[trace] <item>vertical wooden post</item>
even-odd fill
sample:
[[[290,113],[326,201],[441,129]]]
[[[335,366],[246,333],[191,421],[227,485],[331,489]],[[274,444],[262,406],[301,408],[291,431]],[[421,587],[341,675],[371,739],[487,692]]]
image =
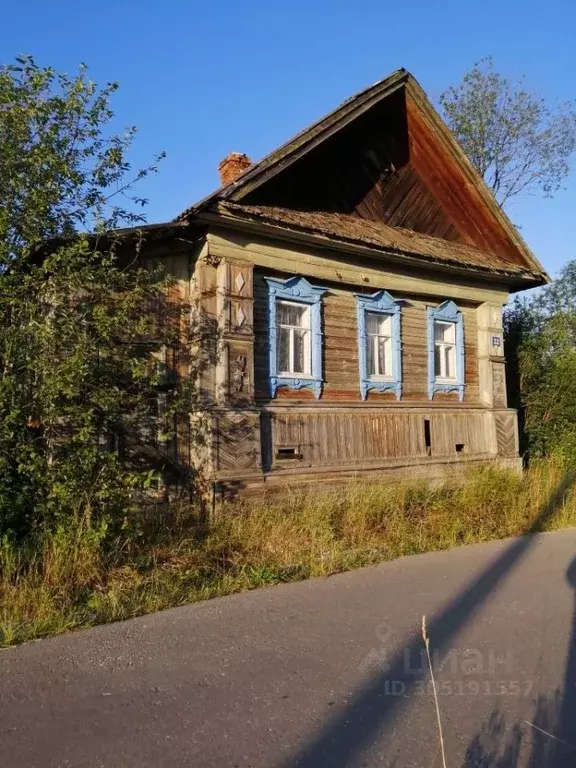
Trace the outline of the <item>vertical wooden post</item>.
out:
[[[214,431],[216,466],[218,478],[225,480],[227,473],[261,468],[259,414],[254,407],[254,339],[253,316],[253,264],[237,260],[222,259],[217,267],[216,304],[218,331],[218,353],[215,372],[215,394],[216,402]]]
[[[486,406],[497,408],[506,408],[507,404],[505,373],[504,344],[502,318],[502,306],[498,304],[483,303],[477,309],[478,349],[479,386],[480,401]]]
[[[253,266],[247,263],[222,260],[217,269],[217,308],[219,351],[216,369],[216,400],[219,405],[251,405],[254,401],[254,341],[253,318]]]

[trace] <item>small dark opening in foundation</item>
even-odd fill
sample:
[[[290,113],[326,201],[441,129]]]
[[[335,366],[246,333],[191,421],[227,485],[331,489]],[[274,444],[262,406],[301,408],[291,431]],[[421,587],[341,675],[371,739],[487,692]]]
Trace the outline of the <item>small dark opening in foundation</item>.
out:
[[[276,449],[276,459],[300,459],[302,458],[297,447],[281,447]]]
[[[456,453],[463,453],[465,450],[465,444],[461,443],[456,443],[455,446]]]
[[[424,419],[424,435],[426,452],[429,457],[431,454],[431,427],[429,419]]]

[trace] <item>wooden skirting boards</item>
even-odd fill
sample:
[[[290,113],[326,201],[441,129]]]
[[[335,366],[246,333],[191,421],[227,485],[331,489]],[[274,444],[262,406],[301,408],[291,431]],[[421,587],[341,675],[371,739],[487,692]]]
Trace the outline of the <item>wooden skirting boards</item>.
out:
[[[517,473],[522,472],[522,460],[518,457],[503,457],[487,455],[468,458],[427,460],[396,462],[388,462],[350,469],[339,467],[324,467],[320,470],[308,471],[304,470],[254,474],[242,477],[228,478],[222,477],[215,485],[216,496],[221,499],[267,495],[277,496],[286,493],[322,490],[334,488],[356,482],[381,482],[411,479],[427,479],[437,483],[443,483],[456,480],[464,474],[476,468],[484,466],[494,466]]]

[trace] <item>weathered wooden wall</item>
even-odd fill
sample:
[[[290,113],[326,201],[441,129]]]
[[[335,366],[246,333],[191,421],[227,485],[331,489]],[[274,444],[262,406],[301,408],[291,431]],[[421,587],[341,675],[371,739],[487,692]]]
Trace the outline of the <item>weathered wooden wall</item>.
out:
[[[455,413],[450,410],[438,410],[428,414],[419,409],[352,410],[346,408],[325,410],[301,409],[267,410],[262,418],[263,446],[268,447],[262,456],[265,469],[284,469],[288,467],[364,466],[392,459],[407,459],[482,456],[486,457],[496,453],[496,436],[492,414],[484,411],[463,411]],[[287,451],[294,449],[293,456]]]
[[[202,459],[206,476],[226,488],[240,491],[289,482],[289,478],[334,477],[352,472],[397,471],[399,467],[417,466],[419,473],[486,460],[517,460],[515,412],[507,411],[492,370],[502,370],[503,358],[495,358],[490,335],[501,330],[501,308],[507,294],[489,284],[463,280],[449,281],[441,274],[405,274],[394,268],[331,253],[221,231],[209,235],[207,245],[197,263],[192,284],[195,312],[209,330],[199,356],[204,358],[199,372],[207,443],[197,457]],[[323,395],[318,401],[309,390],[280,389],[273,400],[268,391],[268,292],[265,277],[286,278],[299,274],[329,290],[323,300]],[[372,393],[362,402],[359,387],[358,350],[355,293],[372,293],[385,287],[402,303],[403,398],[398,402],[393,394]],[[463,312],[466,361],[466,392],[462,403],[455,394],[438,395],[429,401],[426,306],[436,306],[447,298],[454,299]],[[243,377],[239,375],[238,360],[242,361]]]
[[[324,284],[329,289],[323,300],[323,370],[324,374],[323,401],[360,401],[356,301],[354,295],[359,290]],[[427,305],[436,306],[448,296],[430,297],[428,302],[420,297],[394,292],[394,298],[403,301],[401,319],[403,381],[402,403],[428,403],[428,389]],[[267,288],[265,277],[288,277],[268,270],[255,270],[254,279],[255,384],[257,402],[268,402],[268,369]],[[461,304],[460,308],[464,318],[466,376],[465,405],[479,403],[476,306],[469,304]],[[280,388],[276,398],[310,399],[314,396],[307,390],[293,391]],[[396,402],[395,394],[370,392],[366,404]],[[435,402],[460,404],[456,393],[435,396]]]

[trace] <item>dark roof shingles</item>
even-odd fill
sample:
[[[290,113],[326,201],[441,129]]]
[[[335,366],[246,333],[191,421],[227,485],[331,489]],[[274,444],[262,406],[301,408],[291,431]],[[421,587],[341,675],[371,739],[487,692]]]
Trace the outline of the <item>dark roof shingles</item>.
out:
[[[478,269],[484,271],[521,275],[535,275],[532,271],[485,252],[471,245],[449,241],[410,230],[387,225],[382,222],[373,221],[347,214],[317,211],[304,211],[268,206],[245,205],[221,201],[217,206],[218,213],[227,217],[252,220],[340,240],[345,242],[416,257],[428,261]]]

